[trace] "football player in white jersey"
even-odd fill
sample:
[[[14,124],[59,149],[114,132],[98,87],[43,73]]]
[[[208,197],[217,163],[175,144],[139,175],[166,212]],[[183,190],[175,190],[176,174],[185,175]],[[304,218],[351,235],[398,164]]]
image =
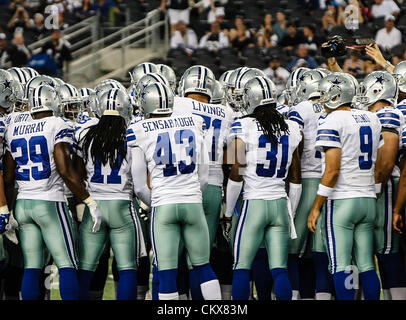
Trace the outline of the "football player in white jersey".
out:
[[[86,178],[89,192],[98,204],[102,214],[102,221],[100,229],[97,233],[92,232],[92,221],[88,211],[85,211],[80,227],[79,246],[79,271],[80,299],[87,299],[91,280],[107,241],[109,240],[116,259],[119,273],[119,280],[117,296],[117,300],[135,300],[137,291],[137,261],[140,251],[140,232],[139,227],[132,203],[131,153],[127,151],[125,137],[127,124],[131,118],[132,107],[128,95],[120,89],[113,89],[103,94],[101,101],[106,108],[98,124],[82,131],[78,137],[78,156],[76,166],[82,178]]]
[[[322,79],[318,87],[321,94],[321,100],[327,113],[325,117],[320,118],[317,130],[316,146],[322,154],[323,173],[313,205],[308,218],[308,226],[311,232],[316,232],[321,226],[325,237],[330,263],[330,271],[333,275],[337,299],[342,300],[354,300],[355,296],[354,286],[348,286],[347,279],[351,271],[351,263],[355,261],[363,287],[364,296],[366,300],[379,300],[380,294],[380,284],[375,268],[373,257],[373,245],[374,225],[376,213],[376,195],[379,191],[375,184],[380,184],[381,170],[379,161],[375,171],[375,163],[383,150],[384,142],[381,133],[381,125],[376,115],[371,112],[351,109],[351,103],[356,93],[356,84],[349,78],[339,73],[334,73]],[[321,225],[317,224],[322,207],[326,202],[326,206]],[[376,181],[373,174],[377,176]]]
[[[244,98],[247,115],[237,120],[230,129],[229,148],[235,151],[235,163],[232,167],[227,187],[226,217],[231,217],[244,180],[244,204],[234,240],[234,266],[232,295],[234,300],[248,300],[250,292],[249,281],[251,265],[262,242],[265,241],[269,259],[269,268],[273,278],[275,295],[277,300],[290,300],[292,296],[292,290],[287,271],[289,229],[294,233],[293,217],[289,213],[284,179],[289,175],[289,181],[300,184],[300,160],[297,149],[301,139],[300,129],[297,123],[285,119],[276,109],[276,88],[272,81],[263,77],[255,77],[244,86]]]
[[[400,235],[394,232],[391,211],[393,213],[400,174],[398,159],[398,152],[401,146],[402,129],[405,123],[401,110],[395,107],[397,99],[398,89],[395,79],[391,74],[385,71],[378,71],[370,74],[365,78],[361,84],[360,93],[357,99],[363,108],[376,113],[382,125],[382,133],[385,143],[383,147],[384,164],[382,176],[382,192],[377,201],[377,213],[375,225],[375,249],[382,278],[382,284],[385,300],[406,300],[406,277],[402,269],[404,269],[404,259],[399,249],[400,245]]]
[[[405,232],[404,225],[404,216],[401,211],[403,209],[404,211],[404,205],[406,201],[406,166],[404,166],[402,170],[399,182],[398,191],[397,196],[396,203],[393,210],[393,227],[399,234],[403,234]],[[404,125],[402,135],[402,157],[406,159],[406,127]]]
[[[297,282],[299,278],[298,263],[298,258],[303,256],[307,245],[312,245],[311,250],[315,268],[316,276],[316,292],[315,296],[316,300],[330,300],[332,292],[332,279],[328,272],[328,258],[325,250],[320,227],[309,242],[308,237],[307,219],[317,192],[317,188],[322,175],[321,154],[315,147],[318,120],[320,116],[324,111],[323,106],[319,103],[320,93],[318,90],[318,85],[320,81],[326,74],[318,70],[310,70],[304,72],[298,82],[295,94],[298,103],[291,107],[289,113],[289,119],[298,123],[301,129],[303,137],[299,147],[301,159],[301,171],[302,181],[301,185],[290,184],[289,189],[289,196],[294,214],[295,218],[295,225],[298,238],[289,241],[289,271],[292,283]],[[294,290],[293,295],[293,299],[297,299],[298,292]],[[296,284],[292,286],[298,288],[298,283]]]
[[[233,110],[229,107],[217,104],[217,105],[210,104],[213,93],[215,79],[210,76],[210,72],[205,67],[198,66],[194,69],[189,69],[188,73],[183,76],[182,86],[181,91],[184,97],[174,97],[173,115],[197,115],[201,117],[204,122],[206,147],[209,152],[209,170],[208,185],[203,193],[203,207],[209,231],[210,247],[212,247],[214,239],[219,223],[222,201],[223,171],[222,167],[223,161],[224,150],[227,140],[229,129],[233,120]],[[194,271],[190,271],[191,282],[193,282]],[[192,285],[192,298],[199,294],[194,292]]]
[[[142,111],[147,118],[131,126],[127,131],[127,140],[132,156],[132,173],[134,181],[134,190],[137,196],[146,204],[151,204],[152,209],[151,224],[151,237],[154,255],[154,261],[158,268],[159,280],[159,300],[178,299],[178,291],[176,283],[178,263],[179,242],[182,237],[193,267],[199,276],[201,289],[204,299],[221,299],[220,287],[217,279],[209,264],[210,247],[208,227],[204,215],[202,203],[202,192],[206,186],[208,177],[207,153],[204,142],[203,121],[201,117],[192,115],[172,116],[173,94],[170,88],[160,83],[155,83],[145,88],[140,101]],[[149,180],[150,190],[147,184],[147,172],[149,172]]]
[[[45,244],[59,270],[60,278],[60,291],[62,299],[78,299],[79,288],[77,278],[77,269],[76,252],[72,220],[66,207],[63,192],[64,181],[75,195],[88,205],[94,222],[93,231],[97,231],[100,226],[101,214],[95,202],[83,186],[70,158],[69,147],[72,142],[73,132],[67,122],[52,115],[59,106],[58,95],[52,87],[45,85],[36,88],[29,93],[29,106],[33,120],[29,122],[15,123],[8,127],[6,133],[7,151],[4,159],[6,191],[7,200],[12,204],[14,191],[14,183],[17,179],[19,191],[15,208],[15,217],[19,225],[20,239],[24,257],[24,273],[21,292],[23,299],[32,300],[40,299],[40,274],[44,263],[43,246]]]

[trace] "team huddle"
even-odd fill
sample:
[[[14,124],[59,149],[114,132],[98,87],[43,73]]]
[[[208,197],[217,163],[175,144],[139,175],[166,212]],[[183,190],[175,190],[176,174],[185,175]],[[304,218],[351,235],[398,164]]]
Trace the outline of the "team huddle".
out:
[[[0,273],[20,263],[23,272],[15,290],[20,291],[22,300],[44,300],[44,267],[53,264],[58,268],[60,296],[66,300],[102,299],[111,250],[117,300],[144,300],[149,290],[153,300],[249,300],[254,296],[261,300],[294,300],[305,299],[328,300],[380,299],[381,289],[386,300],[406,300],[406,275],[403,244],[403,206],[406,200],[406,170],[403,165],[406,145],[406,71],[406,62],[401,62],[393,72],[377,71],[370,74],[360,83],[349,74],[321,69],[298,68],[291,73],[284,92],[278,97],[275,84],[259,69],[243,67],[225,72],[217,81],[209,68],[199,65],[188,68],[178,82],[174,72],[169,66],[143,63],[133,69],[129,89],[114,79],[104,80],[94,88],[77,88],[57,78],[41,75],[31,68],[0,69],[0,132],[3,146],[0,185]],[[357,277],[360,285],[349,285],[348,277]],[[152,272],[152,287],[148,283]]]

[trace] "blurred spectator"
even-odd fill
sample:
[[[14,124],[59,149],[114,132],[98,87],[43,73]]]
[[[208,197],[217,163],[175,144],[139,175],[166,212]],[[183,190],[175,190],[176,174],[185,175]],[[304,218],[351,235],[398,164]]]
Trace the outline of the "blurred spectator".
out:
[[[196,33],[191,29],[187,28],[186,23],[183,21],[179,21],[177,24],[177,30],[172,34],[171,39],[170,47],[174,49],[179,48],[184,49],[189,56],[192,55],[193,51],[198,47],[198,42]]]
[[[54,30],[51,35],[51,40],[46,43],[42,48],[42,53],[46,53],[50,55],[52,59],[56,62],[58,68],[56,77],[63,79],[63,68],[65,63],[67,75],[69,72],[69,64],[72,59],[70,47],[70,43],[62,38],[62,34],[60,30]],[[69,79],[64,79],[67,81]]]
[[[337,8],[333,5],[329,5],[328,8],[324,14],[322,18],[322,22],[323,28],[327,33],[330,32],[333,27],[338,25],[338,12]]]
[[[287,36],[287,22],[285,14],[282,12],[277,12],[276,17],[277,22],[273,25],[273,30],[278,37],[279,40],[283,39],[286,34]]]
[[[24,7],[26,6],[25,1],[26,0],[13,0],[9,1],[10,5],[9,3],[9,8],[14,14],[15,12],[15,10],[19,8],[17,7]]]
[[[352,74],[354,77],[359,78],[365,75],[366,65],[364,61],[360,59],[360,52],[357,50],[351,50],[350,53],[350,58],[346,59],[343,66],[343,70],[344,72]]]
[[[289,64],[287,68],[288,71],[291,72],[304,62],[306,62],[308,68],[313,69],[318,67],[317,63],[313,58],[308,55],[308,50],[306,44],[302,44],[298,46],[297,51],[297,57],[294,58]]]
[[[383,49],[388,50],[392,48],[397,45],[402,43],[402,34],[395,26],[394,22],[396,17],[392,16],[387,16],[385,19],[385,27],[379,30],[376,35],[375,40],[376,43],[383,48]]]
[[[244,30],[244,31],[246,38],[251,38],[252,36],[245,23],[242,17],[241,16],[237,16],[234,21],[234,27],[231,28],[229,32],[229,38],[232,43],[238,36],[239,30]]]
[[[32,40],[36,41],[42,38],[46,32],[46,30],[44,24],[44,17],[41,13],[37,13],[34,15],[34,19],[31,19],[29,22],[29,27],[32,33],[34,39]]]
[[[263,71],[266,75],[268,77],[274,82],[277,88],[277,90],[278,96],[285,88],[285,84],[290,74],[285,68],[281,67],[279,58],[276,56],[272,56],[269,61],[268,66],[269,67],[263,70]]]
[[[75,9],[75,16],[79,19],[85,19],[89,17],[90,15],[94,14],[94,8],[91,0],[83,0],[82,6]]]
[[[207,19],[209,24],[210,24],[217,20],[217,17],[220,16],[224,17],[225,15],[225,10],[223,6],[219,3],[219,1],[210,0],[210,10],[208,13]]]
[[[186,23],[186,25],[189,25],[190,17],[190,9],[189,0],[170,0],[170,2],[168,8],[168,12],[169,20],[171,27],[171,34],[173,35],[176,30],[177,30],[177,26],[178,22],[182,21]],[[167,0],[161,0],[161,3],[160,10],[164,11],[166,10]]]
[[[15,31],[23,33],[29,26],[29,15],[27,11],[23,6],[19,5],[7,25],[7,27],[10,31],[12,33],[17,32]]]
[[[10,58],[12,67],[21,67],[26,66],[31,56],[29,49],[25,46],[24,41],[24,37],[22,33],[15,33],[14,36],[12,43],[9,50]]]
[[[62,12],[61,11],[58,15],[58,21],[57,19],[58,25],[57,29],[61,30],[62,31],[68,28],[69,26],[69,24],[64,22],[64,13]]]
[[[278,36],[273,32],[273,28],[271,24],[269,24],[265,26],[263,25],[258,33],[258,46],[263,49],[266,49],[277,46],[278,40]]]
[[[245,24],[237,29],[237,35],[232,42],[232,47],[237,49],[239,53],[240,56],[242,51],[242,50],[247,47],[255,47],[255,45],[254,41],[251,37],[247,37],[246,29]]]
[[[220,24],[217,22],[213,22],[211,25],[211,32],[202,37],[199,44],[199,47],[208,49],[209,51],[213,51],[217,52],[219,49],[224,48],[229,46],[229,40],[227,36],[220,30]]]
[[[279,42],[281,47],[283,47],[283,49],[288,51],[292,51],[294,47],[295,46],[299,44],[305,43],[305,40],[301,32],[298,31],[296,25],[293,23],[288,23],[287,28],[288,34],[284,36],[282,40]]]
[[[97,2],[99,3],[95,5],[94,8],[95,11],[99,11],[102,17],[104,18],[108,18],[111,9],[112,10],[117,13],[121,12],[120,11],[115,2],[110,0],[100,0]]]
[[[375,0],[375,4],[372,7],[372,16],[375,18],[385,17],[389,15],[395,16],[396,17],[400,12],[400,10],[397,4],[392,0]]]
[[[317,51],[323,42],[323,41],[319,36],[315,35],[316,28],[313,24],[309,24],[304,26],[303,32],[305,41],[304,42],[307,46],[308,50],[310,50]]]
[[[7,44],[6,36],[4,33],[0,33],[0,68],[5,69],[9,67],[10,67],[10,56],[8,51]]]

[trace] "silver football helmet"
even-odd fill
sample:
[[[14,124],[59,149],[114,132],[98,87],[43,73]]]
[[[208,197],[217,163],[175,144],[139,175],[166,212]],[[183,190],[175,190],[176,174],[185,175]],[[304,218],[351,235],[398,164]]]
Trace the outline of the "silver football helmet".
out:
[[[402,93],[406,93],[406,61],[402,61],[396,65],[394,71],[393,70],[393,75],[397,81],[399,89]]]
[[[177,79],[174,70],[170,67],[164,64],[158,64],[157,67],[159,71],[159,73],[165,77],[168,81],[171,88],[174,93],[176,89],[176,87]]]
[[[250,69],[246,67],[240,67],[232,71],[228,78],[224,79],[226,87],[226,99],[229,105],[234,108],[234,95],[233,97],[234,90],[236,83],[236,81],[240,74],[244,73],[246,71]]]
[[[131,121],[132,111],[132,107],[130,99],[126,92],[117,88],[114,88],[102,94],[100,101],[101,109],[103,109],[103,114],[101,115],[108,116],[110,115],[115,116],[120,116],[125,119],[127,124]]]
[[[284,89],[278,97],[277,100],[277,104],[280,105],[287,105],[288,103],[288,97],[286,92],[286,88],[285,91]]]
[[[296,89],[296,93],[292,96],[296,99],[291,102],[295,105],[303,101],[309,100],[315,98],[320,98],[320,93],[318,90],[318,85],[320,80],[324,78],[328,74],[319,70],[316,69],[305,71],[299,79]]]
[[[48,85],[39,85],[29,92],[28,100],[28,104],[30,113],[35,113],[39,112],[52,111],[56,117],[60,115],[60,101],[59,96],[56,90],[52,87]]]
[[[13,67],[7,70],[12,76],[14,80],[18,82],[23,86],[31,79],[30,75],[22,68]]]
[[[81,98],[83,102],[83,111],[88,113],[90,117],[96,117],[97,108],[98,106],[98,102],[96,93],[93,89],[89,88],[81,88],[79,91],[79,95]]]
[[[215,80],[214,83],[213,90],[213,94],[211,99],[211,103],[214,104],[224,104],[225,100],[225,90],[223,86],[221,85],[219,81]]]
[[[139,80],[137,85],[134,91],[135,104],[135,108],[139,106],[139,98],[145,88],[146,87],[151,84],[159,82],[168,86],[170,86],[170,85],[167,79],[162,75],[158,73],[151,73],[146,75],[145,75]]]
[[[39,76],[35,76],[28,81],[25,87],[24,98],[24,102],[28,104],[28,101],[29,93],[37,87],[41,85],[48,85],[56,89],[58,87],[59,87],[58,83],[52,78],[48,76],[42,75],[37,75]]]
[[[13,110],[13,112],[22,112],[26,111],[26,107],[27,105],[24,101],[24,90],[22,84],[18,82],[15,82],[15,85],[13,89],[15,97],[15,102]]]
[[[357,90],[356,85],[351,79],[342,73],[333,73],[322,79],[319,83],[318,89],[321,95],[320,100],[321,104],[325,107],[331,109],[336,109],[341,106],[346,105],[352,106],[351,105],[352,102]]]
[[[244,88],[244,92],[243,97],[245,110],[247,114],[252,114],[256,108],[263,105],[274,104],[276,109],[277,102],[276,91],[277,93],[276,87],[272,80],[266,77],[260,77],[260,76],[252,79],[247,82]]]
[[[24,67],[20,69],[22,69],[25,70],[28,74],[30,78],[29,81],[32,78],[40,75],[35,69],[28,67]]]
[[[135,86],[137,85],[139,80],[145,75],[149,73],[159,73],[159,71],[156,65],[152,63],[142,63],[138,65],[134,67],[134,68],[130,74],[131,79],[131,83]]]
[[[298,67],[300,68],[295,69],[289,76],[286,83],[286,93],[288,97],[288,101],[289,107],[293,106],[295,101],[296,101],[296,89],[299,82],[301,78],[305,72],[311,70],[308,68],[302,67]]]
[[[360,84],[356,97],[354,101],[357,106],[362,109],[367,110],[372,105],[378,101],[386,101],[392,105],[395,105],[397,101],[398,91],[398,85],[394,76],[386,71],[375,71],[366,76],[365,78]]]
[[[172,89],[168,86],[158,82],[149,85],[144,89],[140,97],[140,110],[148,119],[152,115],[163,115],[172,113],[173,110],[174,96]]]
[[[122,90],[125,90],[125,88],[118,80],[112,79],[105,79],[101,81],[100,84],[106,84],[110,83],[114,84]]]
[[[194,66],[185,71],[180,82],[180,90],[179,92],[180,96],[186,96],[190,93],[194,93],[203,94],[209,97],[210,102],[213,92],[213,87],[215,79],[214,75],[212,71],[206,67],[198,65],[200,66]]]
[[[225,71],[220,77],[219,80],[220,84],[224,87],[226,87],[230,77],[234,70],[227,70],[229,71]]]
[[[59,95],[62,109],[65,117],[70,120],[73,121],[77,120],[79,115],[82,113],[83,107],[83,102],[81,98],[77,89],[72,85],[66,83],[56,89]]]
[[[100,101],[101,96],[106,92],[110,90],[115,88],[120,89],[121,89],[116,83],[110,82],[108,83],[101,84],[103,83],[101,83],[97,85],[94,89],[94,90],[96,93],[97,97],[99,100]]]
[[[11,111],[16,101],[15,91],[14,89],[16,81],[14,80],[12,76],[8,71],[1,69],[0,70],[0,107],[4,109],[6,109],[7,112]]]
[[[249,68],[249,69],[241,73],[240,73],[235,82],[235,85],[234,90],[232,94],[234,105],[234,109],[237,110],[241,110],[243,107],[243,93],[245,85],[248,81],[256,77],[266,77],[266,76],[261,70],[253,68]]]
[[[53,77],[53,80],[57,83],[58,87],[62,86],[66,83],[61,79],[56,77]]]

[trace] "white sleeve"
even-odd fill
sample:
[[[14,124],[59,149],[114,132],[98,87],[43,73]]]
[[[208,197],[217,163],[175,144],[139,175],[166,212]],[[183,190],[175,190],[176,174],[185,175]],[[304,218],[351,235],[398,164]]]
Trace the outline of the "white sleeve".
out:
[[[220,38],[219,36],[220,42],[220,48],[224,48],[229,46],[229,40],[227,36],[222,33],[220,33]]]
[[[199,48],[205,48],[208,36],[209,35],[204,35],[201,39],[199,44]]]
[[[194,31],[190,31],[192,32],[189,32],[188,37],[189,35],[189,41],[188,48],[193,50],[197,48],[198,46],[198,42],[197,37]]]
[[[133,178],[134,191],[136,195],[141,201],[150,206],[151,202],[151,192],[147,184],[147,173],[148,169],[144,154],[141,148],[136,147],[131,149],[131,156],[132,160],[131,167],[132,178]]]
[[[394,12],[400,11],[400,9],[397,4],[393,1],[389,1],[388,4],[390,4],[390,5],[392,12],[391,12],[393,15],[393,11]]]
[[[179,42],[179,32],[177,31],[172,35],[170,43],[170,47],[174,49],[178,48]]]

